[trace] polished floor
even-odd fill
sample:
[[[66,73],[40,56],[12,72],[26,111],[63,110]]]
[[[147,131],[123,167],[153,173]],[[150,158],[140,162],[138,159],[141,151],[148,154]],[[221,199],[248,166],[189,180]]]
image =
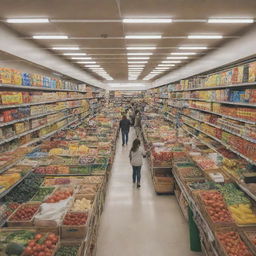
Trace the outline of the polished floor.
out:
[[[188,226],[184,219],[174,196],[159,196],[155,194],[146,160],[142,169],[142,180],[140,190],[133,186],[131,175],[132,171],[129,162],[128,155],[134,135],[133,129],[130,133],[131,137],[129,141],[128,146],[122,147],[120,137],[118,141],[117,150],[109,183],[104,211],[102,215],[97,246],[97,256],[198,256],[202,254],[189,251]]]

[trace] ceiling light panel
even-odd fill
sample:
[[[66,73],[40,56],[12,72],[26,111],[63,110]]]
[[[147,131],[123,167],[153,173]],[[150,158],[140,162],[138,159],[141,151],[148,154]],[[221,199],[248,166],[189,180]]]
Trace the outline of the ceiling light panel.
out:
[[[47,18],[23,18],[25,19],[21,18],[17,18],[19,19],[13,18],[9,18],[11,19],[6,19],[6,22],[9,23],[49,23],[49,19]]]
[[[254,19],[246,18],[248,19],[236,18],[210,18],[209,20],[208,18],[208,23],[222,23],[220,24],[227,23],[225,24],[230,23],[228,24],[235,23],[253,23],[254,21]]]
[[[128,61],[128,64],[145,64],[148,62],[146,61]]]
[[[90,60],[93,58],[89,57],[73,57],[70,59],[75,60]]]
[[[163,37],[160,35],[126,35],[125,38],[128,39],[160,39]]]
[[[92,68],[100,67],[100,65],[85,65],[85,67]]]
[[[178,61],[174,60],[172,61],[167,62],[170,63],[181,63],[181,61],[176,60]],[[166,58],[169,59],[169,57]]]
[[[167,61],[162,61],[162,63],[166,65],[173,66],[175,66],[175,64],[169,64],[169,62]],[[157,65],[159,66],[162,65],[162,64]]]
[[[205,50],[209,48],[205,46],[182,46],[177,49],[184,50]]]
[[[224,37],[221,35],[190,35],[189,34],[188,39],[221,39]]]
[[[175,66],[175,64],[158,64],[158,67],[170,67]]]
[[[172,19],[168,18],[163,19],[159,18],[161,19],[154,19],[156,18],[152,19],[131,19],[127,18],[129,19],[123,19],[123,23],[172,23]]]
[[[31,37],[34,39],[68,39],[68,36],[62,35],[35,35]]]
[[[96,64],[96,62],[94,61],[80,61],[76,63],[80,64]]]
[[[80,50],[80,48],[78,47],[52,47],[53,50]]]

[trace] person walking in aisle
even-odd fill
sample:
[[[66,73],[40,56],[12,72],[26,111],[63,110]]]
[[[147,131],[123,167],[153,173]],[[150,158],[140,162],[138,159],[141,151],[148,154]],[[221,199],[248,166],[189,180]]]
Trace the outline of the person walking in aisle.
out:
[[[122,146],[127,145],[128,141],[129,132],[131,123],[130,122],[127,118],[126,115],[123,115],[123,117],[119,124],[119,130],[121,130],[122,136]]]
[[[137,110],[136,109],[135,121],[134,126],[136,133],[137,138],[138,138],[140,134],[141,122],[141,115],[139,111]]]
[[[143,162],[143,158],[147,157],[146,156],[146,153],[140,145],[142,144],[138,138],[133,141],[133,144],[129,154],[130,162],[132,166],[133,172],[133,173],[132,177],[134,185],[137,181],[137,188],[140,188],[141,173],[141,169]]]

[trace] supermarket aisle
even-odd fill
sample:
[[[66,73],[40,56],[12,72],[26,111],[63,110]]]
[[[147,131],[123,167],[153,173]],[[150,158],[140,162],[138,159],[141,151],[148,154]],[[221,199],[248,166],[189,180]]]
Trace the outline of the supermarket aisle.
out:
[[[116,155],[109,184],[104,211],[102,215],[97,247],[97,256],[156,256],[197,256],[202,254],[189,252],[189,246],[187,225],[182,215],[174,197],[166,196],[157,196],[154,191],[149,171],[145,162],[142,171],[142,180],[140,190],[133,186],[131,176],[132,171],[129,163],[128,154],[134,135],[134,130],[132,129],[128,147],[121,147],[121,137],[118,142]]]

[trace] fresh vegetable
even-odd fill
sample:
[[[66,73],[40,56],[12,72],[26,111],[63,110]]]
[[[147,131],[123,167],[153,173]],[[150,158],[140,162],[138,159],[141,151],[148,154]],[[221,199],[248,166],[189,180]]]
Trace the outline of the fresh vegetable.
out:
[[[24,249],[25,248],[21,245],[16,243],[11,243],[7,245],[6,250],[7,255],[21,255],[23,253]]]
[[[77,256],[78,250],[79,250],[79,246],[61,246],[56,253],[55,256]]]
[[[38,189],[43,180],[42,178],[37,175],[33,173],[30,173],[28,177],[27,177],[18,185],[14,188],[5,196],[5,200],[8,202],[16,202],[21,203],[29,201],[34,195]]]
[[[216,191],[204,191],[199,194],[199,195],[205,206],[205,208],[211,219],[214,223],[232,223],[233,221],[231,217],[231,215],[225,204],[223,197],[220,192]]]
[[[56,203],[62,200],[64,200],[73,195],[73,189],[71,188],[67,188],[59,190],[58,190],[53,193],[52,195],[47,198],[48,199],[44,201],[47,203]]]
[[[91,204],[90,200],[87,200],[86,198],[82,198],[80,199],[76,199],[71,210],[76,212],[85,211],[91,209]]]
[[[28,221],[32,219],[32,218],[38,210],[39,208],[39,204],[27,204],[19,207],[15,213],[9,219],[9,221]]]
[[[44,200],[45,197],[53,192],[54,188],[52,187],[41,187],[32,199],[32,201],[40,201]]]
[[[88,213],[80,213],[68,212],[65,216],[63,223],[65,225],[77,226],[78,225],[85,225],[87,220],[88,215],[86,214]]]
[[[12,232],[8,234],[4,242],[11,243],[11,242],[23,245],[26,245],[29,239],[30,241],[34,236],[34,232],[29,231],[25,230],[17,230],[19,231]]]
[[[231,232],[219,232],[218,231],[217,236],[221,244],[225,250],[228,256],[253,256],[253,255],[245,244],[241,239],[238,233],[233,231],[229,231]]]
[[[30,240],[26,248],[25,249],[25,255],[32,256],[52,256],[55,249],[57,243],[59,239],[55,234],[51,233],[46,233],[48,234],[38,234],[34,236],[33,240]]]

